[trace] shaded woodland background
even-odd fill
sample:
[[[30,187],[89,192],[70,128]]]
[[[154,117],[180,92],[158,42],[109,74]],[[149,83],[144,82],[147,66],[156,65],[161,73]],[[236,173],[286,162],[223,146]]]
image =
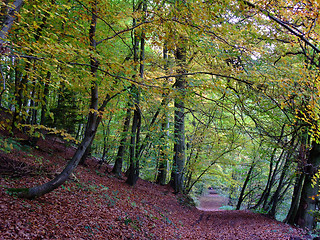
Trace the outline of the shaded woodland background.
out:
[[[1,107],[1,128],[4,132],[0,140],[0,152],[8,154],[26,145],[38,150],[41,141],[51,134],[67,142],[66,149],[74,148],[74,152],[64,160],[65,166],[47,177],[33,177],[31,183],[11,186],[3,185],[11,194],[36,201],[62,188],[79,164],[86,167],[90,156],[98,159],[97,170],[110,165],[112,174],[132,187],[142,179],[161,185],[170,185],[174,193],[188,195],[196,201],[205,189],[212,187],[229,199],[227,208],[254,210],[290,224],[317,231],[319,216],[319,204],[318,186],[320,157],[319,132],[319,41],[319,3],[315,1],[198,1],[36,1],[1,1],[1,67],[0,103]],[[46,158],[34,159],[40,166],[45,165]],[[34,171],[20,163],[27,172]],[[14,168],[18,163],[7,163]],[[71,192],[79,192],[78,187]]]

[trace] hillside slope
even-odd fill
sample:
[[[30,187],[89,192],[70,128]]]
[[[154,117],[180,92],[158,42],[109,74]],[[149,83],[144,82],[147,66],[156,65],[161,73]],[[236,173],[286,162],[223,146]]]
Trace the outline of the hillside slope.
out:
[[[75,150],[57,138],[49,136],[44,140],[40,140],[36,148],[21,145],[2,131],[2,144],[0,154],[0,239],[251,239],[300,239],[303,235],[301,230],[268,218],[262,215],[245,211],[226,211],[204,212],[182,204],[184,197],[173,194],[170,186],[160,186],[140,179],[135,187],[131,187],[125,184],[125,180],[116,178],[104,167],[98,170],[97,163],[94,159],[89,160],[87,167],[79,166],[70,180],[57,190],[35,200],[20,199],[7,193],[7,188],[32,186],[49,180],[62,169]],[[16,137],[23,138],[17,133]]]

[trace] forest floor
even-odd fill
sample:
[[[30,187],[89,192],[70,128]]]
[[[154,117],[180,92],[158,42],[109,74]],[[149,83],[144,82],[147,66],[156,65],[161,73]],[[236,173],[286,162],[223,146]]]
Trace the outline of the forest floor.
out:
[[[180,195],[175,195],[169,186],[161,186],[139,179],[135,187],[127,186],[124,178],[120,179],[113,176],[107,166],[98,169],[97,159],[89,159],[87,167],[79,166],[69,180],[58,189],[35,200],[20,199],[7,193],[8,188],[30,187],[50,180],[63,169],[66,163],[73,155],[75,148],[52,136],[39,140],[37,147],[33,148],[20,144],[8,136],[5,131],[0,131],[0,188],[0,239],[147,239],[246,239],[250,240],[259,239],[310,239],[302,230],[267,217],[261,214],[246,211],[202,211],[188,204],[187,198]],[[24,138],[17,133],[16,138]]]

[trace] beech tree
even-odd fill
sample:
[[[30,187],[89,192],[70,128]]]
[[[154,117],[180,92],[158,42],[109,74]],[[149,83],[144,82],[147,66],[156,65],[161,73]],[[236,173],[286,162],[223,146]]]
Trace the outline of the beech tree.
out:
[[[77,97],[77,103],[82,109],[78,113],[82,119],[87,118],[87,123],[73,121],[78,127],[78,137],[83,129],[80,143],[74,156],[60,175],[46,184],[21,190],[19,195],[31,198],[38,197],[60,186],[87,154],[90,146],[111,146],[107,138],[95,139],[101,121],[107,114],[114,147],[107,153],[114,164],[113,171],[120,178],[122,169],[127,171],[127,184],[134,185],[140,176],[164,184],[170,181],[174,191],[191,193],[197,184],[204,184],[205,180],[214,182],[222,189],[227,189],[238,197],[237,209],[246,206],[264,210],[274,217],[282,200],[292,194],[300,196],[293,199],[288,221],[311,229],[315,220],[307,214],[308,210],[316,210],[315,201],[311,200],[318,190],[310,187],[318,168],[318,113],[319,107],[318,70],[318,46],[317,4],[296,1],[271,3],[264,1],[254,4],[249,1],[192,2],[188,1],[179,1],[172,3],[160,1],[118,1],[111,3],[107,1],[76,1],[44,1],[33,4],[21,1],[1,5],[2,20],[3,68],[2,106],[15,111],[12,126],[23,129],[44,129],[55,132],[59,124],[56,118],[66,115],[67,110],[59,100],[60,89],[69,94],[71,99]],[[295,187],[292,180],[295,173]],[[305,149],[304,155],[299,152]]]

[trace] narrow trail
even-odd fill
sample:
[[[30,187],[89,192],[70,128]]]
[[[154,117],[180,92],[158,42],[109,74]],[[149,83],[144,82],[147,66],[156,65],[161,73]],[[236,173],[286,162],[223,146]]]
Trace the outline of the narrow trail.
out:
[[[228,198],[221,196],[213,189],[208,189],[204,195],[199,198],[199,206],[197,207],[201,212],[197,220],[192,225],[192,229],[202,229],[198,232],[197,239],[232,240],[303,240],[312,239],[312,236],[305,235],[300,232],[300,236],[296,233],[294,228],[286,224],[267,217],[261,214],[254,213],[247,210],[229,210],[221,209],[222,206],[226,206],[228,203]]]
[[[209,189],[207,193],[199,198],[199,205],[197,208],[202,211],[224,211],[221,209],[220,208],[228,203],[228,199],[222,196],[221,196],[214,190]]]

